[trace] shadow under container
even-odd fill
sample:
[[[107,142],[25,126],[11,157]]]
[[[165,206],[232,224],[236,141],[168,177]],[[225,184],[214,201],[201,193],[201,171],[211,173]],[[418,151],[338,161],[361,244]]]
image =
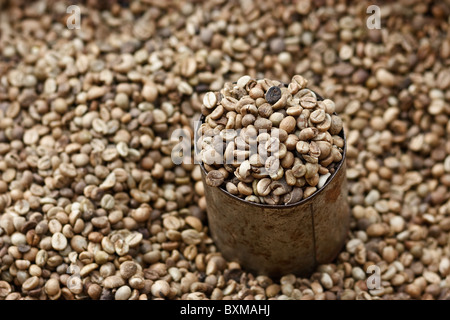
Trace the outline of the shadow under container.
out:
[[[323,187],[310,196],[296,203],[285,205],[273,205],[259,204],[246,201],[231,194],[222,188],[208,186],[205,181],[206,171],[204,166],[200,164],[207,206],[207,217],[211,235],[218,249],[226,259],[239,262],[242,268],[249,272],[276,277],[291,273],[301,276],[309,276],[318,265],[329,263],[338,255],[344,244],[348,233],[350,213],[347,198],[346,159],[346,141],[343,129],[340,134],[344,141],[343,155],[334,172],[329,178]]]

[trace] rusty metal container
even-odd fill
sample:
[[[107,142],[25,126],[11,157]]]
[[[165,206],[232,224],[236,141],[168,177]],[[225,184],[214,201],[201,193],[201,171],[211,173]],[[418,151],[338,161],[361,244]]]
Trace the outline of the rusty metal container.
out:
[[[200,163],[207,205],[207,216],[211,235],[217,247],[226,259],[238,261],[244,269],[260,274],[276,277],[291,273],[301,276],[306,276],[312,273],[318,265],[331,262],[338,254],[343,246],[348,233],[350,213],[347,200],[346,159],[346,139],[342,129],[341,135],[345,142],[342,160],[323,187],[307,198],[290,205],[274,205],[258,204],[245,201],[231,194],[222,188],[212,187],[205,183],[206,170]]]

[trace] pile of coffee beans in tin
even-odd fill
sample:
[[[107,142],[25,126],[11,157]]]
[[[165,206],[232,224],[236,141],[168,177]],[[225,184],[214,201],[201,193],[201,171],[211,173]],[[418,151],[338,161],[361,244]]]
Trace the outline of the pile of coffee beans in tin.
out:
[[[319,98],[315,92],[307,88],[308,81],[300,75],[293,76],[291,82],[287,85],[275,80],[264,79],[256,80],[245,74],[235,83],[227,82],[219,92],[209,92],[205,94],[202,107],[204,120],[198,131],[197,147],[200,151],[197,157],[207,171],[206,182],[209,186],[218,187],[222,186],[230,193],[251,202],[272,205],[295,203],[312,195],[326,183],[343,157],[344,141],[342,134],[343,122],[335,112],[335,104],[332,100]]]

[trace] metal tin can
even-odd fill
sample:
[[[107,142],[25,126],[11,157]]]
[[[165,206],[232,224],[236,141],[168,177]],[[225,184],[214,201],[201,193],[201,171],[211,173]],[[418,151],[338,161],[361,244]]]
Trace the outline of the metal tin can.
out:
[[[231,194],[222,188],[209,186],[205,183],[206,169],[200,164],[207,206],[207,215],[210,232],[217,247],[226,259],[238,261],[243,268],[249,271],[276,277],[291,273],[302,276],[310,275],[319,264],[330,263],[338,254],[343,246],[348,233],[350,213],[347,198],[346,161],[346,139],[342,129],[340,136],[344,139],[343,158],[323,187],[310,196],[296,203],[285,205],[273,205],[259,204],[246,201]]]

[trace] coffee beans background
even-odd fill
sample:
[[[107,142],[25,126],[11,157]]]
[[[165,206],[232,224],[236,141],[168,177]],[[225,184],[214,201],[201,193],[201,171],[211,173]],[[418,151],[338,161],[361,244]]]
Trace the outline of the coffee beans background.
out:
[[[0,0],[0,299],[395,299],[448,299],[450,295],[449,231],[450,227],[450,127],[449,123],[450,75],[449,7],[442,1],[410,1],[380,2],[380,29],[367,28],[369,1],[345,2],[312,0],[290,1],[173,1],[131,0],[128,5],[114,1],[77,1],[81,11],[80,29],[68,29],[66,23],[70,17],[66,10],[73,2]],[[323,97],[332,99],[347,136],[347,157],[351,229],[344,249],[332,263],[318,267],[309,278],[286,275],[279,280],[245,272],[238,263],[224,260],[210,237],[205,216],[206,205],[199,167],[193,164],[174,165],[170,153],[179,141],[171,139],[172,131],[180,129],[193,138],[193,123],[206,107],[214,105],[218,97],[205,92],[222,90],[227,82],[235,82],[246,75],[256,79],[274,79],[288,84],[295,74],[308,79],[308,86]],[[373,264],[379,269],[381,280],[379,289],[369,289],[366,282]],[[217,110],[212,120],[220,119],[235,101],[222,101],[223,110]],[[261,108],[271,122],[283,121],[276,112]],[[225,184],[228,192],[247,192],[246,186]],[[253,90],[250,98],[262,97],[262,90]],[[265,181],[255,187],[265,192]]]

